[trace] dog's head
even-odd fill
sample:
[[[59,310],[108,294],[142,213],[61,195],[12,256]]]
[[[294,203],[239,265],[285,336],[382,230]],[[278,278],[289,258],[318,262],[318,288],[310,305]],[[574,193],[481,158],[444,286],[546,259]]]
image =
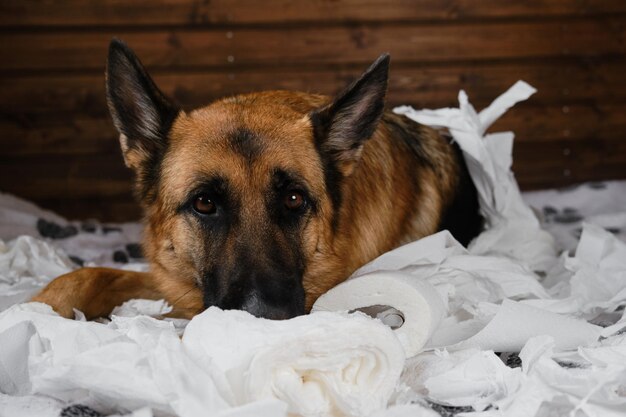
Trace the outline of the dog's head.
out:
[[[304,313],[319,294],[329,289],[337,280],[319,276],[331,261],[333,236],[342,231],[336,219],[341,203],[341,183],[353,173],[365,141],[373,135],[383,111],[389,58],[384,54],[354,83],[332,101],[322,96],[287,92],[267,92],[225,98],[200,109],[189,112],[183,111],[159,90],[132,51],[121,41],[113,40],[109,50],[106,85],[109,108],[118,131],[126,164],[135,171],[137,192],[146,214],[145,249],[153,269],[165,287],[187,286],[201,296],[204,306],[216,305],[226,309],[242,309],[267,318],[287,318]]]

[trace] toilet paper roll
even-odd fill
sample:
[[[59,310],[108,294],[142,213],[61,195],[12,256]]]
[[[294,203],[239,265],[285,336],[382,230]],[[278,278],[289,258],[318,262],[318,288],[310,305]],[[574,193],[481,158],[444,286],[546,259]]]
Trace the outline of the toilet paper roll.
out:
[[[384,308],[378,316],[388,324],[401,325],[393,331],[403,346],[406,356],[410,357],[419,353],[444,317],[446,309],[441,296],[432,285],[413,276],[396,272],[378,272],[355,277],[338,285],[320,297],[313,306],[312,312],[321,311],[347,311],[375,309],[379,306],[388,306],[389,310]]]

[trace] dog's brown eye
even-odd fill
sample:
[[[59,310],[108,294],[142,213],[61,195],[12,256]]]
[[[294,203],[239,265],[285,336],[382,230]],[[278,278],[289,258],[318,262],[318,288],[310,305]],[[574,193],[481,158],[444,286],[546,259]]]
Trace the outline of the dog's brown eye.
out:
[[[195,200],[193,204],[194,210],[199,213],[207,215],[216,213],[216,207],[212,200],[206,195],[199,195]]]
[[[295,191],[291,191],[286,194],[284,198],[284,203],[285,207],[289,210],[297,210],[301,208],[304,204],[305,200],[303,196],[300,192]]]

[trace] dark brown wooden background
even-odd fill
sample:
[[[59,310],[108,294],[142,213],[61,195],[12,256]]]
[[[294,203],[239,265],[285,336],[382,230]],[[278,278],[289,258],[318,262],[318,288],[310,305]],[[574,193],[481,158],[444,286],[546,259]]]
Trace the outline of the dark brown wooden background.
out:
[[[420,107],[456,106],[458,90],[464,88],[479,110],[520,78],[537,87],[540,92],[505,115],[492,130],[513,130],[517,136],[514,155],[516,175],[523,189],[550,187],[587,180],[626,178],[626,0],[349,0],[127,0],[0,0],[0,189],[22,196],[72,218],[135,219],[139,214],[130,192],[130,174],[124,167],[104,100],[103,71],[108,41],[117,35],[134,48],[162,89],[190,109],[220,96],[255,90],[282,88],[334,94],[384,51],[392,53],[389,105],[408,104]]]

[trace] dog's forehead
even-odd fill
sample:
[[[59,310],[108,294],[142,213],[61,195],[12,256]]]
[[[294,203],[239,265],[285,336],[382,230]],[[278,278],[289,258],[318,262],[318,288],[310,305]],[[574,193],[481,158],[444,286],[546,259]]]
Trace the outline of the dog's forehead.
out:
[[[315,146],[310,120],[303,105],[300,113],[291,107],[264,100],[251,100],[243,101],[232,98],[187,114],[181,114],[172,126],[170,133],[170,146],[162,169],[167,170],[162,177],[164,188],[183,195],[197,178],[215,176],[224,177],[239,189],[264,189],[276,169],[294,173],[305,180],[313,192],[323,193],[324,187],[321,174],[322,166]]]

